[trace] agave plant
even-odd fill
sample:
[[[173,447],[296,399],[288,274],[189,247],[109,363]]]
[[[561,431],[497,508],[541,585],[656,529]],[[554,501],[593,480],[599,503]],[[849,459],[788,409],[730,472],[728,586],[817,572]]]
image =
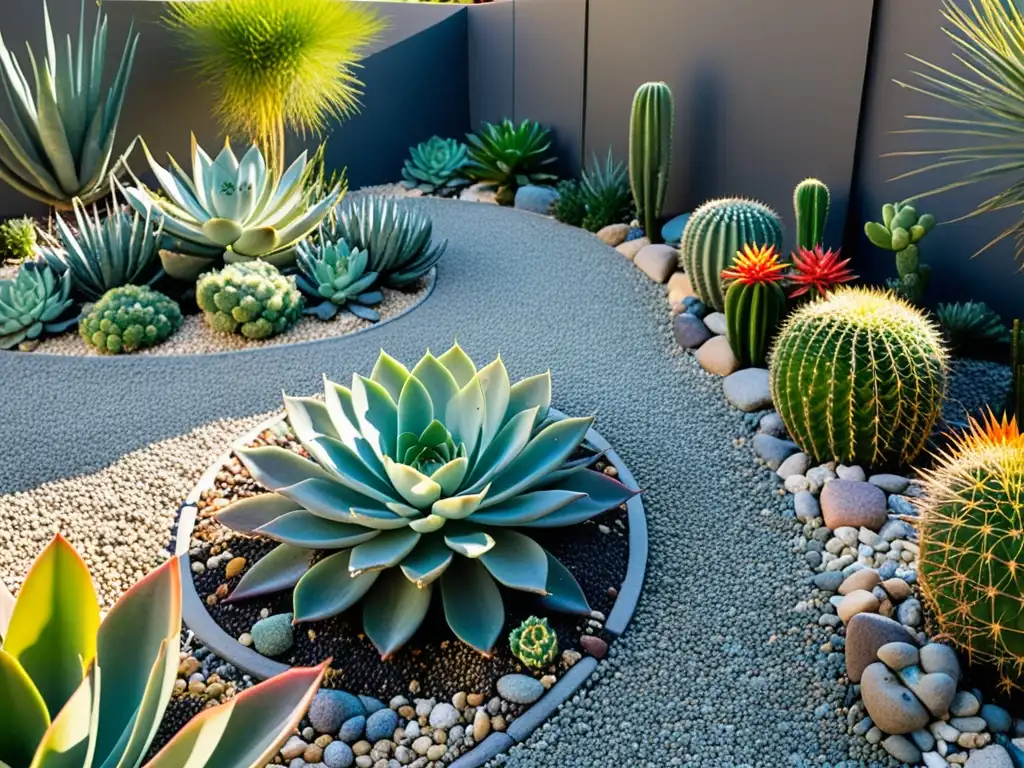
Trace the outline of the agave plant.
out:
[[[496,187],[497,202],[507,205],[513,203],[517,187],[533,184],[543,184],[555,181],[557,177],[541,169],[555,162],[555,158],[548,155],[551,144],[548,130],[535,121],[524,120],[518,127],[508,118],[498,124],[484,123],[480,131],[474,134],[467,134],[470,161],[466,168],[466,173],[471,179]]]
[[[0,80],[8,97],[10,124],[0,120],[0,156],[0,179],[27,196],[51,206],[67,210],[75,197],[89,203],[104,195],[118,122],[139,36],[129,32],[115,78],[105,96],[101,94],[104,64],[106,60],[107,24],[106,15],[99,11],[90,44],[87,50],[85,32],[85,4],[82,0],[77,51],[68,36],[65,48],[55,45],[47,4],[43,3],[47,53],[40,66],[30,47],[28,53],[35,84],[35,96],[22,67],[0,36]]]
[[[58,273],[70,272],[73,292],[87,301],[95,301],[111,289],[129,285],[151,285],[164,274],[159,265],[158,252],[163,230],[161,214],[155,212],[159,223],[154,223],[154,211],[150,208],[144,215],[108,205],[102,218],[98,206],[93,205],[91,214],[77,199],[74,203],[77,231],[71,229],[60,215],[55,217],[59,239],[43,232],[45,243],[40,249],[43,259]]]
[[[297,251],[297,264],[300,274],[295,278],[299,289],[312,300],[320,302],[307,308],[304,313],[314,315],[324,320],[331,320],[340,309],[346,309],[358,317],[373,322],[380,320],[380,314],[370,308],[384,300],[381,291],[369,290],[377,280],[379,273],[367,271],[368,255],[366,250],[352,249],[343,241],[331,241],[321,235],[318,245],[313,245],[307,240],[299,244]]]
[[[595,154],[590,169],[585,170],[581,176],[581,188],[587,212],[581,223],[582,227],[588,231],[595,232],[610,224],[627,223],[633,218],[633,200],[626,166],[622,163],[616,163],[610,149],[603,167]]]
[[[5,724],[0,734],[0,764],[9,768],[137,768],[142,765],[169,701],[178,669],[181,622],[179,561],[171,560],[125,592],[101,622],[97,597],[87,567],[75,550],[58,534],[33,564],[15,601],[0,582],[0,716]],[[145,763],[146,768],[258,768],[266,764],[300,721],[319,685],[326,665],[313,669],[294,669],[196,716],[153,759]]]
[[[272,493],[242,499],[223,509],[218,520],[235,531],[266,536],[280,544],[245,575],[231,596],[232,601],[293,587],[295,621],[315,621],[339,614],[362,600],[364,631],[386,659],[409,640],[426,617],[435,585],[439,586],[447,623],[458,638],[487,655],[504,625],[504,608],[497,584],[536,595],[544,608],[582,614],[590,612],[585,596],[567,568],[521,530],[563,527],[583,522],[630,499],[636,492],[590,467],[596,456],[575,457],[593,418],[550,419],[551,380],[548,372],[511,384],[501,358],[480,369],[457,344],[437,358],[428,352],[411,371],[382,351],[369,378],[354,374],[351,389],[325,379],[325,400],[285,397],[285,406],[291,428],[311,458],[277,447],[245,448],[236,452],[255,480]],[[314,550],[326,550],[328,555],[308,568]]]
[[[75,302],[70,298],[71,280],[68,274],[60,275],[48,266],[34,262],[27,262],[20,267],[14,279],[0,280],[0,349],[10,349],[27,340],[32,341],[46,334],[59,333],[71,327],[78,320],[74,311],[67,315]]]
[[[357,199],[345,201],[338,209],[322,235],[332,241],[343,240],[352,248],[368,252],[368,269],[379,274],[381,282],[388,287],[399,288],[409,285],[424,276],[439,261],[447,246],[447,241],[431,247],[432,223],[428,215],[407,200],[377,196],[362,196]]]
[[[411,149],[411,158],[406,160],[402,172],[402,185],[408,189],[418,189],[427,194],[450,194],[468,183],[463,171],[467,161],[468,146],[454,139],[445,139],[435,136]]]
[[[1011,330],[1003,322],[1000,316],[984,302],[969,301],[961,303],[940,303],[935,310],[942,330],[953,351],[969,354],[1009,345],[1011,338]]]
[[[214,160],[199,146],[193,134],[192,141],[193,168],[191,177],[169,155],[170,169],[165,169],[154,159],[147,146],[142,142],[148,162],[166,197],[155,195],[136,178],[136,186],[120,189],[135,210],[149,217],[156,208],[162,215],[164,232],[176,241],[160,253],[165,272],[176,279],[193,280],[219,258],[229,263],[259,259],[279,267],[292,264],[295,259],[295,246],[321,223],[343,194],[340,183],[312,206],[306,186],[307,165],[305,151],[296,159],[280,179],[268,168],[262,152],[253,144],[239,161],[228,142]]]

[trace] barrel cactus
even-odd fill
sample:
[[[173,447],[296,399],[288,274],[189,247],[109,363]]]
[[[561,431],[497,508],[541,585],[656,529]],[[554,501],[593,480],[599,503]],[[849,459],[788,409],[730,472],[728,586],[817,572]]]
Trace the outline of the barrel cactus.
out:
[[[871,243],[882,249],[895,252],[898,278],[892,281],[891,287],[913,303],[920,304],[931,278],[932,270],[929,265],[921,263],[918,243],[931,231],[935,224],[935,217],[929,214],[919,215],[914,207],[908,204],[894,203],[883,206],[883,222],[866,222],[865,232]]]
[[[20,267],[15,278],[0,280],[0,349],[10,349],[25,341],[33,341],[46,334],[60,333],[75,323],[76,314],[73,310],[74,301],[70,298],[71,280],[69,274],[59,275],[47,265],[29,262]]]
[[[434,136],[428,140],[417,145],[410,150],[411,157],[405,161],[402,171],[403,180],[401,184],[408,189],[417,189],[427,194],[451,195],[468,182],[463,169],[468,161],[467,157],[468,149],[465,144],[455,139],[444,139]]]
[[[380,319],[379,313],[370,308],[384,300],[381,291],[371,289],[378,278],[378,272],[367,271],[368,253],[364,250],[350,248],[343,240],[334,241],[321,237],[320,242],[314,245],[307,240],[298,245],[296,262],[300,272],[296,279],[299,288],[314,304],[304,311],[326,321],[333,318],[339,309],[346,309],[359,318],[374,322]]]
[[[223,269],[201,275],[196,287],[196,301],[211,328],[221,333],[238,333],[248,339],[262,340],[283,332],[295,324],[302,314],[303,298],[296,286],[294,277],[285,277],[271,264],[257,260],[226,265]]]
[[[660,228],[657,224],[667,191],[671,162],[672,143],[674,124],[674,103],[671,90],[665,82],[650,82],[641,86],[634,96],[630,124],[629,147],[629,175],[638,217],[643,224],[646,235],[655,243],[660,239]]]
[[[165,295],[145,286],[129,285],[111,289],[104,294],[81,319],[79,325],[79,334],[89,346],[104,354],[130,353],[162,343],[181,327],[182,316],[178,305]]]
[[[1015,420],[998,420],[990,413],[980,420],[971,419],[967,430],[950,436],[950,446],[936,457],[935,465],[922,473],[925,495],[917,502],[922,515],[916,522],[921,535],[919,577],[925,599],[932,609],[941,632],[967,653],[973,663],[993,664],[999,671],[1004,689],[1019,688],[1024,668],[1024,570],[1021,566],[1021,539],[1024,528],[1024,439]]]
[[[940,415],[947,379],[947,353],[939,330],[923,313],[892,293],[866,288],[838,287],[829,297],[805,305],[794,311],[779,333],[770,358],[771,397],[790,435],[804,452],[816,459],[872,467],[899,467],[916,458]]]
[[[786,298],[780,283],[784,278],[783,271],[790,265],[779,262],[775,247],[752,248],[746,245],[743,251],[738,254],[731,268],[722,272],[723,279],[732,281],[726,293],[725,310],[728,343],[742,367],[763,366],[771,341],[783,317],[786,305]]]
[[[530,616],[509,634],[510,647],[514,655],[529,667],[540,669],[553,662],[558,653],[558,644],[557,635],[549,625],[547,619]]]
[[[697,296],[703,303],[720,311],[724,310],[725,300],[721,275],[731,264],[735,255],[746,245],[782,247],[782,224],[776,213],[764,204],[748,199],[724,198],[707,202],[695,211],[686,224],[680,246],[682,267],[689,277]]]

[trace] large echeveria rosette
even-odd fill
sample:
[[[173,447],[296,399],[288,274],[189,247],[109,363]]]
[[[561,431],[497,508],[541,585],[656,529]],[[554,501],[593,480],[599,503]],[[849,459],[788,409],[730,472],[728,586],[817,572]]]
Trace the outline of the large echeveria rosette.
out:
[[[549,419],[551,381],[549,372],[512,384],[500,358],[480,370],[457,344],[437,358],[428,352],[411,371],[382,351],[369,378],[354,374],[350,389],[325,379],[325,400],[285,397],[290,426],[311,459],[280,447],[247,448],[236,451],[254,479],[273,493],[243,499],[224,509],[218,520],[236,531],[267,536],[280,545],[252,567],[231,596],[232,601],[294,587],[295,621],[313,621],[335,616],[362,600],[364,629],[385,659],[404,645],[425,619],[435,590],[439,588],[447,622],[458,638],[487,655],[502,631],[505,616],[499,585],[536,595],[544,608],[586,615],[591,609],[571,572],[527,534],[529,529],[564,527],[585,521],[627,501],[637,492],[589,467],[598,456],[575,458],[593,418]],[[314,551],[335,551],[308,567]]]

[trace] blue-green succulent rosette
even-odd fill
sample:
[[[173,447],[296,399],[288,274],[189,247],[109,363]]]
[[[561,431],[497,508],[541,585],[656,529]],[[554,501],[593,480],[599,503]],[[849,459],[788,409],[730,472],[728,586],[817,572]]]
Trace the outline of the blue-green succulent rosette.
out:
[[[385,659],[411,639],[426,617],[436,588],[440,590],[446,622],[457,637],[482,653],[490,654],[504,626],[505,614],[499,586],[536,595],[542,609],[585,615],[591,611],[582,589],[567,568],[529,536],[530,529],[567,528],[621,505],[638,492],[591,468],[600,455],[580,450],[593,418],[551,418],[551,374],[536,375],[512,384],[500,358],[480,369],[457,344],[439,357],[429,352],[410,370],[382,351],[369,378],[354,374],[350,389],[325,379],[325,399],[284,397],[288,422],[310,458],[281,447],[240,448],[236,453],[257,482],[272,492],[236,501],[218,515],[219,522],[236,531],[268,537],[280,543],[245,574],[229,599],[235,601],[292,588],[296,622],[326,620],[362,602],[364,631]],[[326,550],[330,553],[315,561],[314,553]]]

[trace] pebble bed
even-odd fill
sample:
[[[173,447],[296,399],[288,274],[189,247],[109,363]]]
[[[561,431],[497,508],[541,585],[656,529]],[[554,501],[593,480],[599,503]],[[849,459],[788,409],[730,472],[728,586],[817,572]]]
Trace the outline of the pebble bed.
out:
[[[370,369],[381,346],[400,359],[417,360],[426,346],[442,350],[455,338],[480,362],[500,352],[516,378],[552,368],[556,401],[563,412],[596,413],[598,430],[613,444],[644,489],[650,540],[648,578],[633,620],[587,683],[550,721],[492,765],[655,768],[691,764],[707,766],[895,764],[888,754],[851,731],[842,658],[820,650],[833,631],[818,624],[819,613],[794,609],[812,597],[812,572],[803,553],[791,551],[800,527],[774,473],[753,463],[750,442],[757,425],[723,399],[721,378],[707,373],[675,340],[665,310],[665,290],[591,234],[495,206],[423,200],[434,218],[436,236],[451,239],[435,290],[416,312],[368,332],[306,345],[292,345],[219,357],[168,357],[120,361],[0,355],[8,456],[19,458],[0,463],[0,488],[22,491],[61,477],[76,476],[55,506],[78,499],[89,475],[153,441],[166,440],[217,419],[277,411],[282,388],[293,394],[316,392],[324,370],[335,377]],[[960,401],[986,397],[978,376],[991,368],[955,367],[953,392]],[[40,394],[54,382],[67,382],[68,397],[52,407],[38,408]],[[207,455],[189,460],[191,483],[223,447],[223,441]],[[183,481],[165,506],[169,515],[189,486]],[[244,430],[237,420],[221,438]]]

